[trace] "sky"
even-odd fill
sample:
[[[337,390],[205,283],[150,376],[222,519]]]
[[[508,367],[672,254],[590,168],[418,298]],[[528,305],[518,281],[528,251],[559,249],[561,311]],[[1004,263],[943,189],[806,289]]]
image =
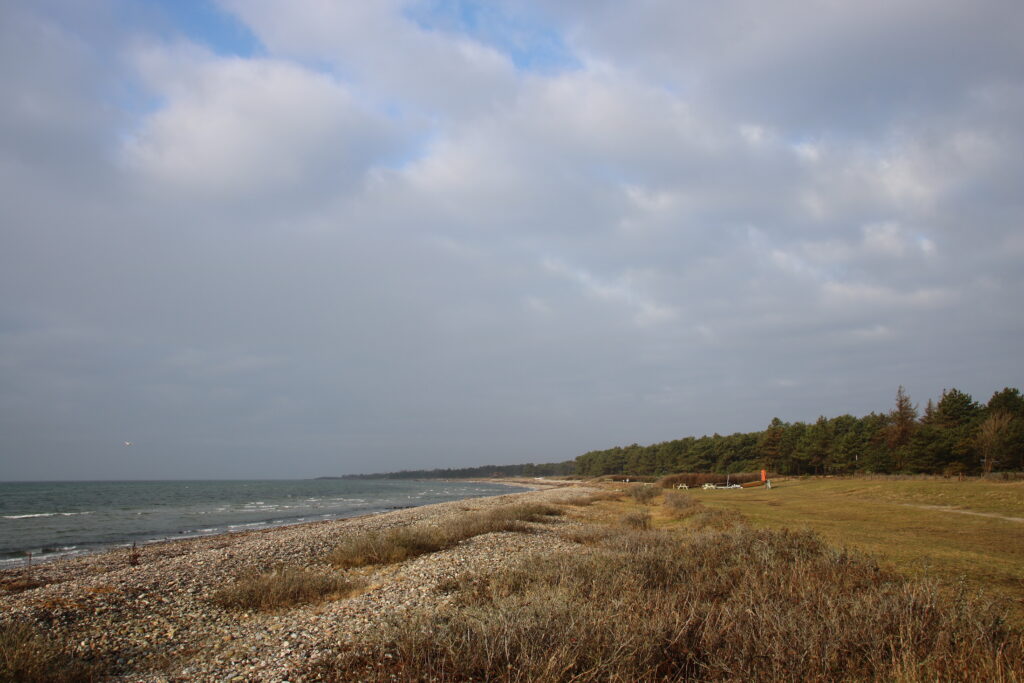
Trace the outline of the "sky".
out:
[[[425,468],[567,460],[589,450],[697,435],[762,430],[775,415],[787,421],[889,410],[900,384],[920,404],[953,386],[984,402],[1003,386],[1024,387],[1024,5],[1017,0],[720,0],[521,0],[7,0],[0,3],[0,480],[303,477]]]

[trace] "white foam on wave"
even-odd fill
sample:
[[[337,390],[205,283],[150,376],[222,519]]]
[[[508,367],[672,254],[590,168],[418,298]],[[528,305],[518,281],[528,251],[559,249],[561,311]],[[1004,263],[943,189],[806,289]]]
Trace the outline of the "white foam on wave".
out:
[[[93,514],[93,511],[85,511],[81,512],[61,512],[39,513],[35,513],[19,515],[6,515],[0,516],[0,518],[7,519],[20,519],[57,516],[73,516]]]

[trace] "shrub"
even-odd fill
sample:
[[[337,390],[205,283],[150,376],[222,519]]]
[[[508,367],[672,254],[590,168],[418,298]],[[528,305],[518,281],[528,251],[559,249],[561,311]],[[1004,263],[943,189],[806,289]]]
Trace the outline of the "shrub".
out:
[[[628,489],[628,493],[633,500],[640,504],[648,504],[659,495],[660,490],[653,486],[642,484],[632,486]]]
[[[725,531],[703,530],[682,538],[665,532],[619,530],[588,551],[529,558],[490,574],[468,574],[451,583],[458,595],[449,608],[389,617],[365,642],[344,647],[312,671],[310,678],[337,680],[657,681],[662,680],[1020,680],[1024,675],[1024,634],[1008,627],[997,607],[965,594],[948,598],[931,583],[907,580],[883,571],[867,557],[831,549],[811,532],[757,530],[742,525]]]
[[[328,573],[309,571],[295,566],[285,566],[266,573],[256,573],[244,575],[231,585],[215,594],[212,601],[227,609],[252,610],[271,610],[299,604],[348,597],[362,589],[366,583],[361,580],[355,580],[332,572]]]
[[[614,501],[621,500],[622,494],[618,492],[607,491],[589,494],[581,495],[566,500],[565,504],[572,506],[584,507],[591,505],[596,502],[605,501]]]
[[[77,658],[61,649],[51,640],[43,636],[34,629],[24,624],[0,624],[0,683],[73,683],[99,680],[100,671],[97,665]]]
[[[646,530],[651,528],[651,516],[649,512],[643,511],[624,514],[621,518],[620,522],[622,526],[631,529]]]
[[[463,515],[448,519],[437,525],[423,524],[384,531],[369,531],[351,535],[344,540],[327,556],[330,562],[337,567],[356,567],[377,564],[390,564],[451,547],[466,539],[487,533],[512,531],[527,532],[531,530],[526,523],[547,521],[550,517],[562,514],[561,509],[551,505],[535,503],[522,503],[493,508],[483,512]]]
[[[687,494],[680,491],[669,491],[664,494],[664,505],[668,513],[672,516],[679,519],[691,516],[703,508],[699,501]]]
[[[728,529],[732,527],[745,524],[744,516],[737,511],[732,509],[710,508],[700,505],[691,518],[691,524],[696,527],[700,528],[707,527],[722,530]]]

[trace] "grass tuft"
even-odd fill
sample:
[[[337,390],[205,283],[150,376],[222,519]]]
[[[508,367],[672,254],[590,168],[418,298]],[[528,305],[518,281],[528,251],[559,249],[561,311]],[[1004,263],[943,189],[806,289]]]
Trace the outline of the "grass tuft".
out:
[[[344,568],[380,564],[390,564],[451,547],[466,539],[492,532],[529,532],[530,528],[527,523],[543,522],[563,513],[561,509],[553,505],[528,503],[497,507],[487,511],[450,518],[438,525],[420,524],[384,531],[371,531],[350,535],[329,554],[328,559],[333,565]]]
[[[621,500],[622,494],[618,492],[609,491],[580,495],[566,500],[564,504],[577,507],[585,507],[601,501],[616,501]]]
[[[77,683],[98,680],[100,675],[98,666],[77,658],[66,652],[34,629],[24,624],[5,624],[0,627],[0,683]]]
[[[645,511],[640,511],[636,512],[631,512],[624,515],[620,518],[620,522],[623,527],[636,530],[646,530],[650,529],[652,524],[650,512]]]
[[[269,572],[243,575],[232,585],[216,593],[213,598],[214,602],[225,609],[248,610],[270,610],[331,599],[339,599],[352,596],[364,587],[365,582],[332,573],[319,573],[292,566],[284,566]]]
[[[681,491],[667,491],[664,495],[664,505],[669,515],[678,519],[682,519],[694,515],[704,507],[694,497]]]

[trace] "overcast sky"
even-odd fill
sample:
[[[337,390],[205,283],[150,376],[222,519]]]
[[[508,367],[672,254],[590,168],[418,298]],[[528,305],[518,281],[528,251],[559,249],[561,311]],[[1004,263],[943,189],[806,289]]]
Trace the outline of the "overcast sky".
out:
[[[888,410],[901,383],[918,403],[954,386],[984,402],[1001,387],[1024,385],[1024,5],[1018,0],[544,1],[402,0],[7,0],[0,3],[0,480],[286,477],[567,459],[592,449],[697,435],[763,429],[774,415],[789,421]]]

